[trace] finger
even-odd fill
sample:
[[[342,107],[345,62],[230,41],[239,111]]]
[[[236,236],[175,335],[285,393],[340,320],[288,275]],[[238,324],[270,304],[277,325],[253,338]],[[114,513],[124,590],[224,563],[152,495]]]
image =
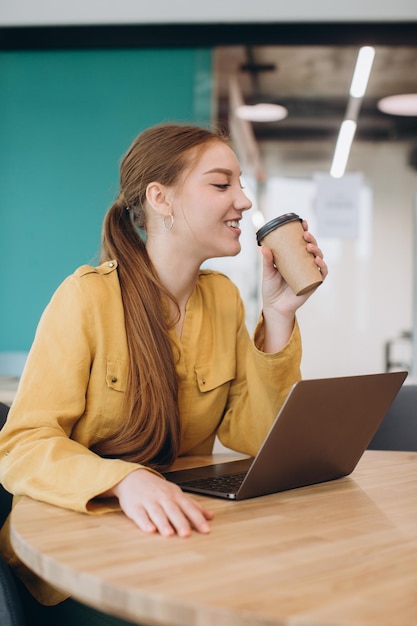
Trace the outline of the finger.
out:
[[[274,261],[272,252],[270,249],[265,246],[261,246],[261,252],[263,257],[264,263],[265,261],[268,265],[273,264]]]
[[[183,537],[190,536],[192,527],[200,533],[206,534],[210,532],[209,520],[213,519],[214,515],[212,512],[206,509],[198,502],[184,494],[175,502],[167,502],[165,505],[165,511],[171,523],[178,534]]]
[[[192,528],[201,533],[206,534],[210,532],[210,525],[207,523],[214,518],[214,513],[208,510],[199,503],[187,497],[182,504],[183,511],[190,523]]]
[[[155,526],[157,531],[163,536],[171,536],[175,534],[175,529],[172,524],[167,514],[165,509],[159,504],[155,503],[147,507],[147,513],[151,521]]]
[[[187,537],[191,535],[191,524],[189,520],[186,515],[177,503],[171,502],[165,503],[165,512],[175,532],[181,537]]]
[[[261,251],[263,259],[263,276],[266,278],[270,278],[275,277],[277,268],[274,262],[274,258],[271,250],[265,246],[261,246]]]
[[[215,515],[215,513],[203,507],[201,507],[201,511],[204,516],[206,520],[210,520],[214,519]]]
[[[143,532],[150,533],[155,533],[157,530],[156,526],[152,522],[149,517],[145,509],[141,507],[137,507],[133,513],[126,514]]]
[[[317,245],[317,241],[315,237],[308,231],[305,231],[303,234],[304,240],[308,243],[310,243],[314,245]]]
[[[307,250],[316,257],[319,256],[317,257],[323,258],[323,256],[324,256],[322,251],[317,245],[310,243],[308,243],[307,246]]]
[[[315,258],[315,262],[317,266],[318,266],[323,277],[325,279],[328,274],[328,269],[327,265],[321,257],[318,256]]]

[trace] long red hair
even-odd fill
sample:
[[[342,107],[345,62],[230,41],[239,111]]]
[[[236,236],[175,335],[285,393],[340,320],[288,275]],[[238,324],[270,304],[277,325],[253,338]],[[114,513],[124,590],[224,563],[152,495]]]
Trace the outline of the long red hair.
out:
[[[147,253],[144,241],[146,234],[146,192],[148,184],[155,181],[167,186],[177,185],[194,160],[213,141],[228,142],[223,136],[197,126],[173,124],[166,124],[150,128],[138,136],[122,159],[120,169],[120,194],[105,216],[102,233],[101,262],[115,259],[118,263],[118,273],[124,310],[126,335],[129,354],[129,369],[123,407],[125,418],[122,428],[111,437],[96,444],[93,449],[103,456],[126,459],[160,469],[168,468],[178,455],[180,443],[180,424],[178,404],[178,388],[174,356],[169,336],[169,326],[177,321],[168,319],[168,299],[175,300],[162,285]]]

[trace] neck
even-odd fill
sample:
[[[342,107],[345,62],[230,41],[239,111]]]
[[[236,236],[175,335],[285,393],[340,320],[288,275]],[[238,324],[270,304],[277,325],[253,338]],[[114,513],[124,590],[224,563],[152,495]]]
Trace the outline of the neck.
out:
[[[150,258],[155,269],[163,285],[172,295],[175,299],[180,309],[180,319],[176,329],[180,336],[184,319],[186,305],[194,289],[198,277],[200,266],[198,262],[192,263],[190,258],[179,251],[170,250],[168,246],[158,246],[149,241],[146,247]]]

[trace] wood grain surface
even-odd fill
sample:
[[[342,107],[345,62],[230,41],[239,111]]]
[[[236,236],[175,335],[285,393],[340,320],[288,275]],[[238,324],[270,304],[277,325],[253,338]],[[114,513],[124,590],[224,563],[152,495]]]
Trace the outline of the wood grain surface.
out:
[[[244,501],[234,502],[200,497],[216,514],[209,537],[194,533],[189,539],[171,538],[143,534],[121,513],[90,516],[61,509],[24,497],[12,512],[12,542],[20,558],[42,578],[81,601],[107,612],[148,626],[323,626],[348,625],[409,626],[417,623],[417,453],[367,451],[351,476],[331,482]],[[201,459],[182,459],[181,464],[198,464]]]

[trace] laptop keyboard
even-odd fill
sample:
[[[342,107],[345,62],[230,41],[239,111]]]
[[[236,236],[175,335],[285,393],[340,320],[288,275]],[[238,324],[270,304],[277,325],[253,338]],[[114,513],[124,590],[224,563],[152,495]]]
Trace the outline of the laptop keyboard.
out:
[[[246,475],[246,472],[234,474],[192,480],[181,483],[181,487],[185,489],[188,488],[202,488],[207,490],[228,493],[234,493],[238,490]]]

